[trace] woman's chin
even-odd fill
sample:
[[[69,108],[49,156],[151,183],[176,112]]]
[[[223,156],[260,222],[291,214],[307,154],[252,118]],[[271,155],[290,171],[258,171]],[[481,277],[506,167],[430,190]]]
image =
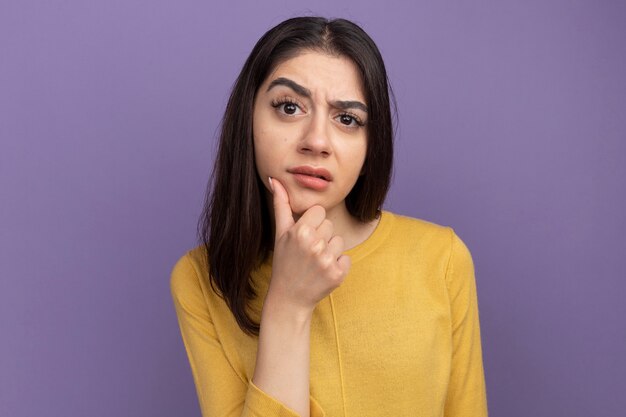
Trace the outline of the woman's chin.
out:
[[[335,202],[329,201],[322,196],[316,193],[304,192],[300,190],[287,189],[290,204],[292,212],[295,218],[298,218],[313,206],[320,206],[324,207],[327,213],[334,207],[341,205],[343,202]]]
[[[294,201],[296,202],[291,203],[290,201],[292,211],[294,216],[299,217],[312,207],[316,205],[323,205],[318,202]]]
[[[323,207],[326,211],[326,216],[331,215],[331,211],[340,210],[341,203],[335,205],[331,204],[330,205],[326,202],[319,199],[313,200],[307,200],[301,201],[297,200],[292,203],[290,202],[293,215],[295,220],[299,219],[307,210],[314,206],[319,206]]]

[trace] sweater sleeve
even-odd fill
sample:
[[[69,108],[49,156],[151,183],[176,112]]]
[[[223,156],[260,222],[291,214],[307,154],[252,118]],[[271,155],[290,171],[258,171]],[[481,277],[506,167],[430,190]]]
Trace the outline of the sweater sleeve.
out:
[[[244,380],[234,370],[224,352],[211,318],[200,284],[198,275],[188,254],[178,261],[171,272],[170,287],[183,341],[189,361],[203,417],[298,417],[298,414],[258,388],[249,380]],[[311,396],[310,403],[310,417],[324,417],[325,415],[318,403]]]
[[[462,240],[451,230],[451,248],[446,275],[446,282],[450,302],[452,326],[452,354],[451,371],[444,411],[444,417],[487,417],[487,403],[482,354],[477,294],[473,262],[470,252]]]

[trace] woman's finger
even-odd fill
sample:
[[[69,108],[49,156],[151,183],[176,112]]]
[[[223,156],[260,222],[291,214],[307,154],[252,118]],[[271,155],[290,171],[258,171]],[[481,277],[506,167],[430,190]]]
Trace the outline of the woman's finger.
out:
[[[289,202],[288,194],[283,185],[275,178],[270,177],[269,181],[273,194],[273,202],[275,218],[275,235],[277,240],[290,228],[294,225],[294,221],[291,208]]]
[[[329,252],[333,255],[335,259],[339,259],[342,255],[344,250],[344,242],[342,237],[340,236],[333,236],[329,242],[326,249]]]
[[[320,238],[324,239],[325,242],[329,242],[333,236],[334,231],[334,227],[331,221],[327,219],[325,219],[317,229],[317,233]]]
[[[344,276],[348,273],[351,266],[351,258],[346,255],[342,255],[338,260],[337,262],[339,266],[344,274]]]

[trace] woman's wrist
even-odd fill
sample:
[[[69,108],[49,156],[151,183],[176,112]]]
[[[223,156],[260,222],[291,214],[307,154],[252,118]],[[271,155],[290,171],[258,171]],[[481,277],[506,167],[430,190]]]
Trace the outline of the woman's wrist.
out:
[[[268,294],[265,301],[261,317],[259,338],[255,370],[252,381],[257,387],[300,415],[309,416],[309,394],[310,340],[312,311],[291,305],[278,298],[273,294]]]
[[[309,326],[311,321],[314,308],[309,308],[293,304],[275,295],[268,293],[264,302],[261,318],[261,323],[269,321],[282,323],[286,325],[292,325],[296,328]]]

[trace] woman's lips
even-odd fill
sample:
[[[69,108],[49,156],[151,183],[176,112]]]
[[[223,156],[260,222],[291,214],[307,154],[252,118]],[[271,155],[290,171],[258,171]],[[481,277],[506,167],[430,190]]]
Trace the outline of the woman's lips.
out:
[[[329,182],[321,178],[303,174],[299,174],[293,173],[293,175],[296,181],[300,186],[318,191],[323,191],[329,186]]]
[[[327,188],[332,180],[332,176],[329,171],[323,168],[307,166],[300,166],[286,170],[293,175],[296,181],[300,186],[318,191],[322,191]]]

